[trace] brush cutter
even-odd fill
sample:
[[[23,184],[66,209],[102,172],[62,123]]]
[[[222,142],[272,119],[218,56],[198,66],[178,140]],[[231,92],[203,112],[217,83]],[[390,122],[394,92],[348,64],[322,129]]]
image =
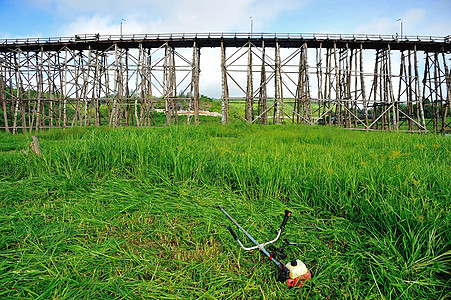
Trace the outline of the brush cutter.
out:
[[[273,240],[263,243],[259,243],[245,230],[227,213],[220,204],[218,207],[242,232],[257,246],[245,247],[229,225],[227,228],[233,237],[244,250],[247,251],[258,249],[262,252],[279,267],[278,281],[282,282],[286,282],[289,287],[299,286],[301,287],[306,280],[311,279],[311,274],[303,262],[299,260],[293,260],[285,265],[281,260],[286,258],[286,256],[283,252],[285,246],[277,248],[269,244],[276,242],[280,237],[291,214],[291,212],[285,209],[285,215],[281,224],[277,235]],[[270,245],[268,249],[273,252],[268,252],[264,247]]]

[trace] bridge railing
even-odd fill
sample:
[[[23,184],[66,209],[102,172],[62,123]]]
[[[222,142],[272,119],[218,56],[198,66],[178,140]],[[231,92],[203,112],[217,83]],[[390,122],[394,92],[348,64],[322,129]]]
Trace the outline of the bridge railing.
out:
[[[229,39],[237,38],[268,39],[294,39],[317,40],[334,40],[357,41],[381,41],[404,42],[426,42],[451,43],[451,35],[443,37],[439,36],[410,36],[386,35],[364,34],[336,34],[314,33],[228,33],[215,33],[175,33],[153,34],[111,35],[89,34],[81,34],[68,37],[32,38],[18,38],[0,39],[0,45],[6,46],[11,45],[49,44],[80,43],[87,42],[128,41],[163,40],[203,39],[216,39],[220,38]]]

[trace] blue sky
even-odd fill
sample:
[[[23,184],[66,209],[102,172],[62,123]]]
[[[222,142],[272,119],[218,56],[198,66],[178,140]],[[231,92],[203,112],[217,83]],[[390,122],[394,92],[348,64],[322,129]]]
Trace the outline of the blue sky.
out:
[[[189,1],[173,0],[164,1],[158,0],[0,0],[0,38],[66,36],[81,33],[119,34],[121,19],[125,19],[123,26],[124,34],[135,33],[194,32],[221,32],[250,31],[250,16],[252,16],[255,32],[350,33],[394,34],[400,31],[399,17],[403,20],[404,34],[409,35],[430,35],[443,36],[451,34],[451,0],[410,1],[377,1],[331,0],[323,1],[301,0],[230,0],[226,1],[198,0]]]

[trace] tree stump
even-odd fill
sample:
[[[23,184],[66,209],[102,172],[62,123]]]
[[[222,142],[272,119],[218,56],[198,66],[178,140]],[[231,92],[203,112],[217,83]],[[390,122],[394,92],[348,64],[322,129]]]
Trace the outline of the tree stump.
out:
[[[32,136],[33,141],[31,142],[30,147],[32,152],[39,156],[43,155],[42,154],[42,152],[37,136]]]

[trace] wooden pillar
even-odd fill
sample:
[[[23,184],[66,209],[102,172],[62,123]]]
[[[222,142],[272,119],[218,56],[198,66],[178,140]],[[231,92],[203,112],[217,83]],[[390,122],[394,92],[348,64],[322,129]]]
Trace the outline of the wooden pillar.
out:
[[[24,87],[23,80],[28,78],[29,80],[29,76],[28,76],[30,71],[28,58],[29,56],[27,51],[26,55],[24,55],[23,59],[24,59],[26,63],[25,65],[20,61],[19,60],[20,66],[23,66],[27,69],[23,72],[26,72],[27,76],[27,77],[22,72],[22,71],[19,72],[20,78],[19,79],[20,86],[19,86],[21,98],[20,96],[20,111],[21,121],[22,133],[23,133],[27,132],[26,111],[26,104],[28,101],[28,97],[26,95]],[[30,87],[30,85],[29,81],[25,84]]]
[[[117,96],[116,121],[116,126],[122,126],[122,120],[126,111],[125,112],[125,107],[126,95],[124,91],[124,69],[123,65],[124,55],[124,51],[122,48],[118,48],[118,52],[119,58],[117,69],[118,67],[117,76],[117,81],[118,85],[117,92]]]
[[[74,62],[75,92],[75,103],[76,105],[74,115],[71,124],[71,126],[77,125],[79,117],[80,107],[80,91],[79,80],[81,64],[82,62],[80,56],[81,54],[79,50],[78,54],[74,52],[72,53]]]
[[[426,94],[426,88],[428,83],[429,69],[429,53],[427,52],[424,53],[425,57],[425,64],[423,76],[423,85],[422,96],[423,108],[425,103],[428,100],[431,102],[431,99],[429,99],[428,98]]]
[[[123,73],[122,72],[122,77],[123,83],[125,80],[125,96],[123,102],[124,100],[125,110],[125,125],[128,126],[134,121],[131,120],[130,105],[130,100],[129,79],[129,61],[128,63],[129,57],[129,50],[128,47],[125,51],[125,78]]]
[[[265,69],[266,62],[265,47],[264,40],[262,40],[262,47],[261,72],[261,76],[259,92],[258,113],[259,118],[259,123],[264,124],[268,124],[267,111],[267,94],[266,73],[266,67]]]
[[[165,49],[164,70],[164,76],[163,89],[165,97],[166,115],[166,121],[165,125],[167,126],[171,123],[172,115],[174,118],[174,123],[177,124],[177,113],[175,105],[176,89],[175,64],[174,49],[166,45]]]
[[[399,130],[399,117],[398,113],[396,109],[396,101],[394,95],[392,80],[393,77],[392,74],[391,51],[391,48],[389,44],[388,46],[388,69],[389,89],[389,93],[390,101],[389,101],[392,105],[393,117],[392,115],[393,122],[393,126],[394,130]]]
[[[369,125],[368,110],[368,105],[366,97],[366,92],[364,78],[363,59],[363,46],[364,45],[360,44],[360,81],[362,92],[362,98],[364,110],[365,120],[365,125],[367,126]]]
[[[52,59],[52,54],[50,51],[46,51],[47,55],[47,75],[48,97],[48,127],[51,128],[55,125],[53,124],[54,120],[54,107],[53,103],[54,99],[54,95],[53,90],[54,92],[53,72]]]
[[[41,124],[41,102],[43,91],[43,77],[42,73],[43,67],[43,52],[42,46],[39,53],[40,54],[36,53],[37,80],[37,97],[36,118],[36,125],[35,129],[36,133],[39,131]]]
[[[377,104],[377,95],[379,76],[379,72],[378,74],[379,68],[379,64],[378,64],[380,56],[380,50],[377,50],[376,53],[375,63],[374,65],[373,84],[372,90],[373,94],[373,108],[372,125],[377,118],[378,118],[377,113],[378,108]],[[377,123],[376,124],[376,128],[378,128]]]
[[[253,112],[253,84],[252,63],[252,44],[249,40],[248,45],[248,55],[247,76],[247,84],[246,95],[245,114],[245,118],[247,122],[252,123],[254,115]]]
[[[100,112],[100,105],[99,105],[101,89],[102,87],[102,80],[101,82],[102,77],[100,73],[100,61],[99,56],[101,55],[97,49],[96,48],[94,55],[95,55],[94,72],[92,87],[91,106],[88,119],[88,124],[91,124],[92,110],[93,107],[94,109],[94,125],[96,126],[100,126],[100,120],[99,116]]]
[[[6,68],[7,64],[6,59],[6,55],[3,57],[5,58],[0,60],[0,96],[2,104],[3,116],[4,120],[5,132],[9,132],[8,114],[6,91]]]
[[[336,104],[334,120],[335,120],[337,125],[341,126],[341,98],[340,77],[340,71],[341,71],[338,65],[337,53],[337,49],[335,41],[334,43],[333,53],[334,57],[335,77],[335,94]]]
[[[66,128],[67,126],[67,97],[68,99],[67,90],[67,78],[68,66],[68,62],[67,57],[68,51],[69,50],[65,49],[64,69],[65,70],[61,73],[64,74],[63,81],[63,86],[61,90],[62,95],[63,99],[63,128]]]
[[[170,51],[167,44],[165,46],[165,53],[163,71],[163,95],[165,103],[165,115],[166,117],[165,126],[167,126],[170,124],[171,114],[171,106],[169,102],[170,101],[169,96],[170,91],[169,90],[169,64],[170,60],[169,56]]]
[[[193,46],[193,58],[192,65],[193,63],[192,80],[193,95],[194,115],[194,122],[196,126],[199,122],[199,107],[200,109],[199,100],[199,86],[200,64],[200,50],[197,46],[196,41],[194,41]]]
[[[274,123],[276,124],[280,124],[283,119],[283,112],[282,108],[283,106],[283,102],[281,98],[281,91],[282,87],[281,82],[281,67],[280,50],[278,41],[276,39],[275,54],[275,83],[274,116]]]
[[[352,98],[351,91],[351,82],[352,64],[353,52],[351,48],[350,50],[348,44],[346,44],[346,48],[344,50],[346,54],[344,59],[345,65],[345,72],[344,70],[345,77],[345,81],[344,79],[345,85],[346,85],[344,90],[345,94],[344,101],[345,101],[344,106],[345,106],[344,115],[345,121],[344,119],[344,124],[346,128],[350,128],[351,126],[351,113],[350,115],[351,107],[351,102]],[[349,57],[348,55],[349,52]]]
[[[144,71],[145,71],[144,66],[145,59],[144,58],[145,54],[143,50],[142,43],[139,43],[138,48],[138,61],[136,73],[135,97],[134,106],[134,113],[137,127],[142,127],[142,118],[144,109],[144,105],[143,101],[144,97],[144,86],[145,82]]]
[[[414,49],[414,59],[415,79],[415,91],[417,107],[419,118],[418,118],[423,130],[426,130],[426,127],[424,113],[423,100],[420,96],[420,83],[418,69],[417,50],[415,44]]]
[[[445,54],[443,51],[442,54],[445,75],[446,91],[446,101],[445,106],[443,110],[442,125],[442,130],[446,130],[447,122],[447,114],[451,104],[451,76],[450,72],[446,63],[446,59]]]
[[[22,80],[21,78],[20,83],[20,87],[22,95],[20,112],[21,114],[21,119],[22,131],[23,133],[27,132],[27,114],[26,112],[27,104],[29,104],[30,94],[30,88],[28,88],[28,93],[26,94],[23,84],[23,79],[27,80],[26,84],[25,85],[31,88],[30,75],[29,53],[30,52],[26,52],[25,61],[26,61],[25,68],[26,66],[26,71],[25,71],[27,76],[24,75]]]
[[[330,48],[327,48],[326,57],[326,64],[325,85],[325,93],[324,98],[327,99],[327,104],[325,108],[326,109],[328,110],[328,117],[329,125],[333,125],[332,116],[332,110],[331,106],[332,106],[331,102],[332,96],[332,73],[332,52]]]
[[[221,63],[222,85],[222,124],[224,124],[228,123],[229,119],[229,94],[227,80],[226,56],[226,48],[225,48],[223,40],[221,40]]]
[[[414,124],[413,119],[415,118],[413,108],[413,94],[412,81],[413,83],[412,76],[412,69],[411,56],[411,52],[412,51],[408,50],[408,72],[407,76],[408,80],[408,84],[407,105],[407,111],[408,119],[409,131],[413,131],[414,129]]]
[[[433,81],[434,79],[434,84],[433,89],[434,87],[434,92],[433,94],[435,95],[434,104],[435,109],[434,110],[434,117],[435,121],[434,128],[436,132],[439,132],[440,116],[440,111],[441,97],[439,97],[439,92],[438,94],[439,86],[438,78],[439,74],[438,57],[438,53],[434,51],[433,58],[434,74]]]
[[[294,108],[292,118],[293,123],[296,119],[296,123],[300,123],[298,122],[304,123],[304,118],[305,118],[303,106],[304,106],[303,100],[304,88],[304,68],[303,55],[302,50],[302,46],[299,52],[298,75],[298,80],[296,88],[295,99]]]
[[[107,53],[103,53],[102,60],[102,70],[104,73],[104,77],[105,95],[106,97],[107,115],[105,119],[107,119],[108,123],[111,118],[111,104],[112,106],[111,99],[110,85],[109,72],[109,67],[107,57]],[[102,116],[100,112],[99,113],[99,120],[100,126],[102,123]],[[108,125],[111,126],[111,124]]]
[[[175,53],[175,49],[171,47],[170,56],[170,68],[169,72],[170,90],[171,91],[170,98],[171,107],[172,115],[174,119],[174,124],[178,125],[178,120],[177,99],[177,87],[176,74]]]
[[[118,45],[116,44],[114,45],[115,61],[115,85],[116,95],[113,95],[113,100],[111,114],[109,120],[109,126],[115,128],[117,125],[117,103],[119,88],[119,81],[118,58]]]
[[[357,77],[358,71],[358,54],[359,50],[357,49],[355,49],[354,64],[354,84],[355,82],[354,90],[354,100],[353,105],[355,118],[354,116],[354,127],[357,128],[358,126],[358,122],[357,118],[361,119],[360,118],[358,114],[358,97],[359,99],[358,90],[358,75]]]
[[[307,45],[305,42],[300,49],[300,55],[298,69],[298,80],[296,92],[295,103],[295,107],[293,115],[293,122],[296,115],[297,123],[302,122],[300,123],[305,124],[307,120],[311,121],[312,117],[311,102],[309,88],[308,64],[307,53]]]
[[[87,64],[83,69],[84,74],[83,75],[83,96],[82,100],[84,101],[84,110],[83,117],[81,117],[80,121],[80,125],[81,125],[84,116],[84,126],[88,126],[89,125],[88,120],[88,105],[89,103],[88,98],[89,76],[92,61],[92,50],[91,45],[89,45],[88,52],[88,59]]]
[[[15,134],[17,133],[17,128],[18,124],[17,123],[17,119],[18,115],[20,98],[21,98],[20,91],[20,65],[19,67],[20,59],[20,50],[19,48],[18,55],[19,56],[17,59],[17,52],[14,52],[14,74],[16,90],[16,93],[14,101],[14,109],[13,124],[13,128],[12,133]],[[12,90],[12,85],[10,86],[11,90]],[[14,94],[13,91],[12,94]]]
[[[153,102],[152,81],[152,58],[150,53],[150,49],[148,49],[148,60],[147,64],[148,68],[147,77],[147,84],[148,82],[147,93],[148,97],[150,98],[149,103],[151,111],[151,113],[152,125],[155,126],[155,106]],[[150,121],[148,118],[148,122]]]
[[[322,89],[323,82],[322,61],[322,53],[321,55],[322,49],[322,43],[320,43],[319,48],[316,48],[316,65],[317,85],[317,89],[318,109],[318,117],[322,116],[322,113],[326,112],[324,105],[324,97]]]

